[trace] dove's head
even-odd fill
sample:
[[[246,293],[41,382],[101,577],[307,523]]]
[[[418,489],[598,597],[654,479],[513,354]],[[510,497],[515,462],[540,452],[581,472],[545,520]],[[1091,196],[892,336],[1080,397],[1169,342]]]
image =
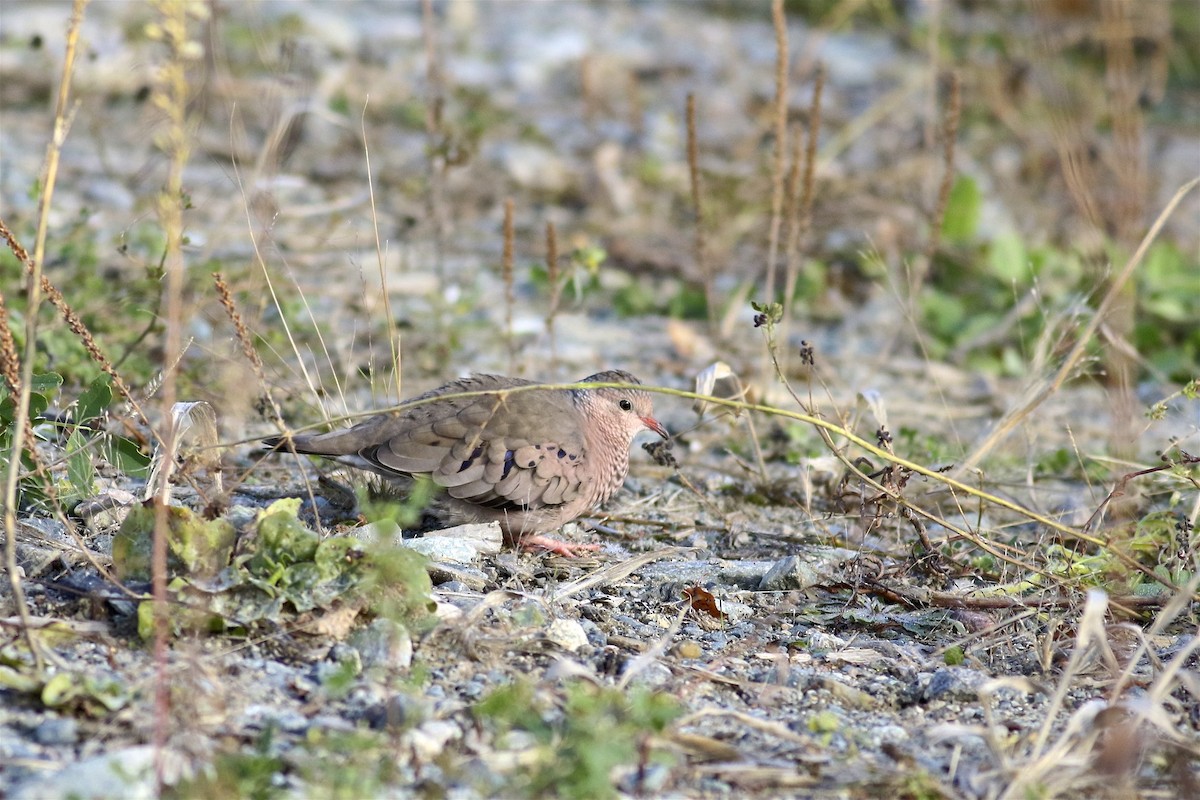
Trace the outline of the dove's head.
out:
[[[620,439],[626,450],[637,435],[643,431],[652,431],[665,439],[669,438],[668,432],[654,417],[651,395],[642,389],[604,387],[604,388],[575,390],[576,397],[585,413],[605,435]],[[625,384],[632,386],[641,386],[640,381],[630,373],[618,370],[611,370],[592,375],[580,381],[586,383]]]

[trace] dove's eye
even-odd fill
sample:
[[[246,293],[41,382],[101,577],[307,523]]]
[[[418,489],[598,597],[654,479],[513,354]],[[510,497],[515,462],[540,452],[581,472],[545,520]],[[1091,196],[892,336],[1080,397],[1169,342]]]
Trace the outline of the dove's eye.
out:
[[[619,402],[619,407],[624,411],[631,411],[633,407],[631,401],[627,399],[621,399]]]

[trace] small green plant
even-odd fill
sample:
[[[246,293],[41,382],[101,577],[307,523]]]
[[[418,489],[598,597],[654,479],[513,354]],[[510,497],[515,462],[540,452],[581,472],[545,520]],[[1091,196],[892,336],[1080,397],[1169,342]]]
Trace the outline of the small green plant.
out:
[[[682,712],[675,700],[662,693],[640,688],[625,692],[580,681],[567,686],[565,696],[538,692],[530,682],[519,681],[498,688],[473,708],[475,717],[497,729],[501,746],[513,732],[532,741],[533,757],[509,777],[509,792],[523,797],[608,798],[617,796],[612,773],[617,767],[643,764],[646,759],[658,761],[666,757],[648,749],[652,735],[659,734]]]
[[[167,508],[168,567],[174,576],[169,587],[181,604],[173,610],[173,625],[179,630],[240,631],[252,623],[267,621],[277,623],[291,614],[330,609],[336,601],[367,609],[407,626],[422,630],[432,625],[430,586],[423,556],[407,548],[382,547],[367,548],[349,536],[320,537],[297,517],[301,500],[292,498],[277,501],[257,515],[239,553],[233,554],[237,531],[226,519],[205,520],[184,507]],[[150,573],[150,554],[156,514],[152,504],[133,509],[112,542],[114,567],[119,576],[145,579]],[[148,638],[153,632],[153,604],[147,601],[138,606],[139,633]]]
[[[386,733],[367,730],[345,731],[325,730],[315,726],[310,728],[304,743],[306,754],[298,770],[307,787],[300,796],[329,798],[333,800],[358,800],[362,798],[388,796],[384,789],[397,783],[400,777],[393,746]]]
[[[284,771],[284,761],[273,753],[274,726],[268,724],[249,752],[228,752],[217,755],[210,766],[193,779],[183,781],[174,787],[165,787],[163,796],[168,800],[199,800],[216,797],[243,798],[247,800],[269,800],[283,795],[283,786],[274,779]]]
[[[69,413],[53,420],[44,416],[61,389],[63,379],[57,372],[33,376],[28,414],[36,437],[60,442],[66,463],[66,483],[56,487],[56,497],[68,509],[78,501],[93,496],[97,457],[103,459],[131,476],[146,476],[150,459],[133,440],[110,433],[103,428],[102,422],[113,400],[109,376],[104,374],[94,378],[69,409]],[[43,483],[44,478],[32,473],[37,468],[26,451],[21,457],[27,473],[18,486],[18,507],[33,507],[48,504],[49,496]],[[11,455],[16,409],[15,399],[0,385],[0,464],[4,464]]]
[[[423,513],[440,490],[428,477],[415,477],[402,498],[388,491],[389,486],[382,487],[383,491],[375,491],[371,486],[366,485],[358,491],[359,506],[365,518],[371,522],[392,521],[402,529],[413,527],[421,521]]]
[[[942,227],[943,248],[937,255],[930,278],[919,299],[925,327],[934,337],[928,344],[930,356],[938,359],[960,349],[969,366],[990,372],[1020,376],[1027,369],[1028,353],[1039,339],[1070,320],[1081,303],[1098,303],[1095,273],[1078,253],[1046,244],[1031,246],[1017,232],[1003,232],[985,241],[978,234],[984,196],[972,178],[960,177],[950,191]],[[1200,315],[1200,294],[1195,289],[1200,260],[1167,241],[1155,242],[1137,272],[1135,324],[1132,345],[1160,375],[1182,383],[1200,373],[1200,327],[1193,323]],[[1031,305],[1015,320],[1010,318],[1015,302],[1034,292],[1040,303]],[[1119,264],[1129,257],[1110,246],[1109,262]],[[1005,328],[1009,334],[998,338],[988,333]]]

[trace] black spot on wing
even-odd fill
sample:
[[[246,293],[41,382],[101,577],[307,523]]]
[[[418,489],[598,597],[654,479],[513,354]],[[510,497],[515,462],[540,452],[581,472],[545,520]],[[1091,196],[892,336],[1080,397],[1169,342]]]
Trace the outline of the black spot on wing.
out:
[[[501,480],[507,478],[511,471],[515,466],[514,454],[512,450],[507,450],[505,454],[503,471],[502,473]]]
[[[518,501],[498,497],[493,499],[480,502],[477,502],[478,505],[492,509],[503,511],[518,512],[530,510],[530,506]]]
[[[484,449],[482,445],[476,447],[467,460],[463,461],[458,471],[461,473],[470,467],[472,463],[482,455]]]

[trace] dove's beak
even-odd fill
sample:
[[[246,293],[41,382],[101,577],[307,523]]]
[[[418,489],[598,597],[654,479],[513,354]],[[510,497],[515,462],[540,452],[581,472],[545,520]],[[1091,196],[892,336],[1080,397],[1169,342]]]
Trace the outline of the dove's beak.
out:
[[[648,430],[652,431],[664,439],[669,439],[670,435],[663,425],[654,418],[649,416],[641,416],[639,418]]]

